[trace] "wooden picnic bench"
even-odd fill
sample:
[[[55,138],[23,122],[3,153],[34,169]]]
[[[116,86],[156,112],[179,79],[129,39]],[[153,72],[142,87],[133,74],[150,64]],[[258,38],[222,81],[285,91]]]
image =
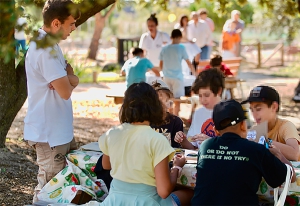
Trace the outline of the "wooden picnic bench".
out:
[[[234,57],[236,58],[224,59],[223,58],[223,63],[226,64],[226,65],[230,70],[233,74],[233,76],[237,76],[240,66],[242,59],[241,57]],[[209,65],[210,64],[210,60],[208,59],[204,60],[202,60],[199,62],[198,69],[199,72],[203,70],[205,66]]]

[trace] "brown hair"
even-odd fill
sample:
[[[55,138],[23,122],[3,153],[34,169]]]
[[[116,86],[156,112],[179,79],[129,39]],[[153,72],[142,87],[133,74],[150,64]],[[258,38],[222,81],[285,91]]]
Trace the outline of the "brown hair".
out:
[[[71,16],[75,19],[78,19],[80,16],[80,12],[74,3],[70,0],[48,0],[45,4],[42,12],[44,23],[45,26],[50,27],[51,24],[54,19],[57,19],[63,24],[66,19],[70,16]]]
[[[163,120],[163,108],[156,91],[148,84],[144,82],[139,83],[134,83],[126,90],[124,100],[119,113],[119,119],[121,123],[127,123],[140,122],[149,121],[153,125],[158,125],[162,124]]]
[[[222,92],[225,86],[225,77],[223,73],[219,69],[215,68],[210,68],[212,69],[203,70],[205,71],[200,72],[193,84],[192,87],[192,91],[193,89],[194,93],[198,94],[200,88],[204,88],[209,87],[212,92],[216,95],[220,92],[220,88]]]
[[[216,67],[221,66],[222,62],[222,56],[218,54],[216,54],[211,58],[210,62],[210,66],[212,67]]]
[[[158,19],[156,17],[156,13],[152,13],[154,14],[151,14],[149,18],[148,17],[147,21],[153,21],[156,25],[157,27],[158,25]]]

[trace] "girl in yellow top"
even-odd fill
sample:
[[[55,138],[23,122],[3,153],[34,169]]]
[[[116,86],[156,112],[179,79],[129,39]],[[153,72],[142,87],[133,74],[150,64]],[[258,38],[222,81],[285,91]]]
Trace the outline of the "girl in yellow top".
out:
[[[222,40],[222,55],[224,59],[229,58],[236,57],[237,55],[237,45],[240,41],[240,34],[235,31],[236,29],[236,24],[233,20],[230,24],[229,30],[223,31]]]
[[[192,190],[183,190],[172,192],[174,190],[178,176],[185,163],[185,158],[179,155],[174,157],[174,150],[170,145],[167,139],[161,134],[151,129],[150,124],[158,124],[162,122],[163,118],[163,109],[156,92],[148,83],[133,83],[126,91],[123,104],[120,111],[120,119],[121,125],[112,128],[99,138],[99,145],[103,155],[102,163],[104,169],[111,169],[110,173],[113,178],[108,196],[101,205],[160,205],[164,206],[175,205],[188,205],[193,195]],[[173,168],[169,171],[169,163],[173,158]]]

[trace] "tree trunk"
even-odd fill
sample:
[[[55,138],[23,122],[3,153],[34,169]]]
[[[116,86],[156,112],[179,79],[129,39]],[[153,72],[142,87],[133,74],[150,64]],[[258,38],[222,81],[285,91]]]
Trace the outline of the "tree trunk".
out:
[[[15,70],[14,47],[14,26],[10,27],[7,27],[7,17],[11,17],[11,10],[14,10],[15,5],[13,1],[5,1],[0,3],[2,8],[10,8],[2,11],[0,15],[0,28],[6,28],[0,30],[0,39],[6,39],[11,49],[7,51],[7,55],[10,55],[11,57],[9,61],[5,61],[5,58],[0,57],[0,148],[5,147],[6,136],[15,117],[18,112],[22,106],[27,97],[26,86],[26,77],[24,68],[23,63],[20,63],[18,67]]]
[[[11,49],[7,49],[7,57],[11,56],[10,60],[6,61],[5,57],[1,56],[0,59],[0,148],[5,147],[6,136],[15,117],[27,98],[26,74],[25,72],[24,57],[20,64],[15,69],[15,60],[13,55],[14,51],[14,23],[11,22],[12,17],[15,6],[14,1],[0,1],[0,41],[0,47],[7,47],[8,44]],[[100,1],[95,1],[90,9],[84,4],[88,1],[82,1],[83,3],[78,7],[82,9],[81,17],[76,23],[76,27],[83,23],[89,18],[97,13],[115,2],[115,0],[102,0]],[[6,42],[3,43],[4,38]]]
[[[105,26],[105,22],[106,20],[105,16],[102,16],[100,12],[95,15],[95,27],[93,35],[89,48],[88,54],[88,58],[91,59],[96,60],[99,45],[99,41],[101,37],[102,32]]]

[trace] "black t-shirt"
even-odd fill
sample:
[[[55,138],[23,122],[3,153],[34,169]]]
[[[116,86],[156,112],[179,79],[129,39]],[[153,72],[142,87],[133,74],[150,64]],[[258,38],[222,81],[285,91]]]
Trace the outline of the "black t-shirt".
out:
[[[178,117],[169,113],[167,113],[167,116],[165,120],[166,123],[162,125],[158,126],[150,125],[152,128],[158,132],[163,134],[169,141],[171,146],[175,148],[178,148],[182,146],[178,143],[174,141],[175,136],[178,131],[183,131],[183,124],[182,120]]]
[[[263,177],[270,186],[275,188],[281,185],[285,180],[287,170],[285,165],[267,149],[262,145],[244,139],[233,133],[225,133],[223,136],[209,139],[202,143],[198,153],[197,173],[196,186],[194,190],[194,196],[192,200],[192,205],[258,205],[258,198],[256,194],[260,183]]]

